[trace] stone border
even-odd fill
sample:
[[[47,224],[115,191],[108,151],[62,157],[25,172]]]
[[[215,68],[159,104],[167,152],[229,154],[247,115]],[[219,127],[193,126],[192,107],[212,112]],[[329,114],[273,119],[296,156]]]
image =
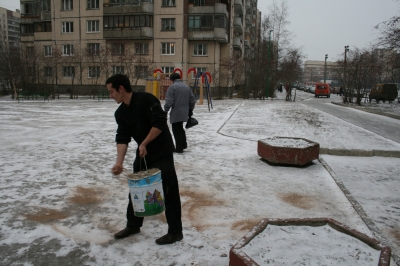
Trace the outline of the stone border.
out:
[[[258,265],[255,261],[240,249],[246,245],[269,225],[287,226],[291,225],[298,226],[322,226],[327,224],[337,231],[347,234],[363,242],[373,248],[381,251],[378,266],[390,266],[390,261],[391,251],[390,247],[382,245],[379,241],[364,234],[348,227],[346,225],[342,224],[331,218],[310,218],[298,219],[294,218],[290,219],[270,219],[266,218],[266,219],[261,220],[259,224],[255,226],[252,230],[236,243],[231,249],[229,255],[229,266],[235,266]]]
[[[320,150],[320,154],[325,154],[339,156],[348,156],[369,157],[377,156],[381,157],[387,157],[400,158],[400,151],[396,150],[371,150],[353,149],[349,149],[325,148],[321,147]]]

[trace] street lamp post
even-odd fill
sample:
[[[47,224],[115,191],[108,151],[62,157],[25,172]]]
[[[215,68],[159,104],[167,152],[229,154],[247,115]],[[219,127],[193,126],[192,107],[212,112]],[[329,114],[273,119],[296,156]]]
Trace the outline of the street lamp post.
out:
[[[344,82],[343,86],[344,84],[344,90],[346,87],[346,82],[347,68],[346,70],[347,64],[347,53],[349,50],[349,46],[347,45],[348,46],[344,46],[345,50],[344,59]]]
[[[326,74],[327,64],[326,66],[327,62],[328,54],[325,54],[325,61],[324,76],[324,83],[326,83]]]
[[[270,79],[270,70],[272,66],[271,61],[270,63],[271,51],[270,53],[271,47],[271,34],[273,31],[274,30],[270,30],[269,33],[268,51],[268,56],[267,75],[267,79],[266,90],[265,94],[266,98],[268,98],[268,94]]]

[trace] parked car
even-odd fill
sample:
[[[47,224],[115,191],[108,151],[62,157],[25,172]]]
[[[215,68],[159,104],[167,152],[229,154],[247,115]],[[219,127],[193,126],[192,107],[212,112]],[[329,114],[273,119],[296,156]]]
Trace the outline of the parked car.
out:
[[[317,83],[315,87],[315,97],[326,96],[328,99],[330,96],[330,88],[329,84],[325,83]]]
[[[330,87],[330,92],[331,94],[335,94],[339,95],[340,91],[340,88],[336,87]]]
[[[384,103],[387,99],[390,102],[395,100],[398,97],[397,86],[396,84],[375,84],[377,85],[373,88],[372,88],[369,94],[369,100],[375,99],[378,104],[381,99]]]
[[[315,85],[311,85],[309,88],[309,92],[311,93],[315,93],[315,88],[316,86]]]

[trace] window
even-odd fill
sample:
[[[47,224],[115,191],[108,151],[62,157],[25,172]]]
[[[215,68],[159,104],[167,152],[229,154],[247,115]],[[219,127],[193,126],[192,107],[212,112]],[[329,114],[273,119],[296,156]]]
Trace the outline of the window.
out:
[[[99,32],[99,20],[90,20],[88,21],[87,22],[87,32]]]
[[[63,67],[63,77],[74,77],[75,69],[75,67],[69,66],[65,67]]]
[[[41,10],[44,11],[51,11],[51,7],[50,0],[41,0]]]
[[[124,66],[112,66],[113,75],[114,74],[124,74]]]
[[[205,0],[194,0],[194,6],[205,6]]]
[[[175,30],[175,18],[168,18],[164,19],[161,19],[162,28],[160,29],[163,31],[171,31]]]
[[[34,47],[26,47],[26,55],[29,56],[33,56],[34,54]]]
[[[27,70],[27,76],[30,77],[34,77],[34,67],[28,67]]]
[[[174,49],[175,43],[162,43],[162,54],[165,55],[174,55],[175,53],[175,47]]]
[[[207,55],[207,44],[194,44],[194,55],[199,56],[203,56]]]
[[[61,10],[65,11],[69,10],[73,10],[73,0],[62,0],[61,3]]]
[[[115,55],[120,55],[124,54],[124,44],[122,43],[113,43],[112,46],[112,54]]]
[[[33,34],[34,32],[34,25],[32,24],[22,24],[20,25],[21,33],[22,35],[27,34]]]
[[[162,0],[162,6],[165,6],[163,7],[168,6],[175,6],[175,0]]]
[[[87,8],[88,9],[99,9],[99,0],[88,0],[87,3],[88,3]]]
[[[73,45],[69,44],[65,44],[67,45],[62,45],[62,55],[65,56],[72,56],[73,54]]]
[[[53,75],[52,67],[44,67],[44,76],[47,77],[52,77]]]
[[[148,67],[146,66],[135,66],[135,71],[136,77],[140,78],[144,78],[143,79],[148,77]]]
[[[44,46],[44,56],[47,57],[51,57],[52,55],[52,46]]]
[[[89,66],[88,69],[88,77],[100,77],[100,66]]]
[[[165,73],[173,73],[174,69],[174,67],[161,67],[162,71]]]
[[[196,72],[196,76],[199,72],[205,73],[206,72],[206,68],[199,67],[195,67]],[[192,79],[195,79],[195,75],[193,71],[192,74]]]
[[[62,33],[69,33],[73,32],[73,22],[62,22]]]
[[[99,55],[100,53],[100,44],[98,43],[89,43],[88,46],[88,54],[91,55]]]
[[[189,30],[198,29],[211,29],[214,27],[213,22],[213,16],[211,15],[205,15],[203,16],[189,16]]]
[[[153,16],[149,15],[119,15],[117,16],[104,16],[103,20],[103,24],[105,29],[112,28],[129,28],[134,29],[132,28],[149,27],[153,27]]]
[[[52,31],[51,22],[35,22],[34,25],[34,32],[50,32]]]
[[[149,44],[147,43],[135,43],[135,54],[149,54]]]

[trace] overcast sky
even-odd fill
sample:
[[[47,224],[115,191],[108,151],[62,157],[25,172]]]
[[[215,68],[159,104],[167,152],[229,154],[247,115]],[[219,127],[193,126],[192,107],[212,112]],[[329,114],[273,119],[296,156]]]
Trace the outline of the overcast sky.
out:
[[[367,48],[376,38],[378,32],[372,28],[379,23],[385,21],[396,15],[399,15],[400,5],[400,0],[287,0],[289,7],[289,18],[290,24],[287,28],[294,34],[293,43],[296,47],[301,47],[308,60],[324,60],[325,54],[328,54],[328,61],[334,61],[343,53],[345,44],[351,47]],[[11,10],[20,9],[19,0],[0,0],[0,6]],[[258,7],[263,15],[267,14],[273,0],[258,0]],[[279,3],[282,0],[274,0]]]
[[[328,61],[335,61],[344,51],[344,46],[349,45],[350,49],[353,47],[366,48],[377,38],[378,32],[374,30],[374,26],[399,14],[400,1],[396,0],[287,0],[289,8],[289,15],[288,19],[290,23],[288,30],[294,33],[293,43],[296,47],[300,47],[307,56],[307,60],[320,60],[324,62],[325,54],[328,54]],[[263,16],[269,12],[269,7],[271,7],[273,0],[258,0],[258,7]],[[282,0],[274,0],[278,3]]]

